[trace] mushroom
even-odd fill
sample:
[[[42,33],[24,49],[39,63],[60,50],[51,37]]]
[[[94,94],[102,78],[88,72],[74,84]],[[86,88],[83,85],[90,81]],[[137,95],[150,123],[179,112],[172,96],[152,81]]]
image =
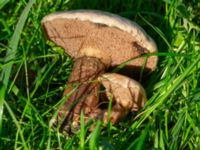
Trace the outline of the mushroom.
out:
[[[53,121],[55,125],[60,125],[62,130],[65,130],[66,124],[68,124],[73,117],[72,122],[80,115],[80,111],[84,108],[86,112],[89,112],[87,116],[91,116],[94,118],[101,116],[103,111],[97,107],[99,103],[99,95],[98,93],[100,85],[100,81],[105,87],[108,94],[109,85],[118,85],[122,86],[124,84],[113,84],[115,79],[121,78],[127,81],[127,77],[122,76],[115,74],[110,75],[108,74],[103,74],[111,67],[115,67],[127,61],[148,53],[154,53],[158,50],[153,39],[147,35],[143,29],[138,25],[136,23],[119,16],[106,12],[91,10],[73,10],[75,11],[70,11],[55,13],[49,15],[43,18],[42,25],[46,33],[47,38],[63,48],[67,54],[74,58],[75,62],[71,74],[67,83],[68,89],[65,90],[64,95],[71,93],[74,83],[80,83],[77,90],[71,94],[69,98],[59,110],[57,116]],[[135,71],[144,67],[144,71],[149,72],[155,70],[158,60],[157,56],[151,56],[147,58],[141,57],[127,63],[126,66]],[[113,110],[118,107],[121,107],[121,105],[127,109],[133,110],[137,108],[133,104],[131,108],[123,106],[125,102],[122,97],[119,102],[116,98],[115,100],[118,105],[113,106]],[[108,76],[109,82],[101,79]],[[114,96],[119,93],[112,90]],[[96,79],[97,79],[97,82],[91,82]],[[121,88],[122,91],[126,89],[128,88]],[[120,119],[122,117],[118,117],[116,120]],[[131,80],[131,83],[136,82]],[[86,110],[90,108],[93,110]]]
[[[105,91],[107,99],[111,98],[114,103],[112,107],[111,114],[110,118],[112,123],[116,123],[117,122],[122,118],[130,111],[137,111],[144,106],[144,105],[146,101],[147,100],[145,91],[143,87],[142,87],[140,83],[130,78],[129,77],[114,73],[106,73],[97,78],[99,82],[105,87],[106,93]],[[107,112],[107,110],[105,110],[103,114],[103,121],[106,122],[108,121]]]
[[[105,97],[100,101],[98,101],[98,95],[97,91],[98,87],[95,91],[97,92],[87,96],[88,97],[84,99],[85,108],[84,106],[83,109],[85,113],[85,120],[86,122],[91,119],[100,119],[105,123],[107,123],[109,118],[112,123],[115,123],[119,121],[123,118],[131,111],[137,111],[144,106],[144,105],[146,101],[147,100],[145,91],[143,87],[142,87],[140,83],[126,76],[115,73],[107,73],[100,75],[97,79],[98,83],[104,86],[105,88]],[[72,125],[73,129],[79,129],[80,121],[80,109],[75,109],[74,114],[72,121]],[[107,107],[105,107],[101,108],[101,105],[107,103],[107,105],[109,100],[112,100],[112,108],[110,114],[110,118],[108,115]],[[81,103],[80,102],[77,106],[77,107],[81,107]],[[70,127],[69,126],[65,126],[65,130]]]

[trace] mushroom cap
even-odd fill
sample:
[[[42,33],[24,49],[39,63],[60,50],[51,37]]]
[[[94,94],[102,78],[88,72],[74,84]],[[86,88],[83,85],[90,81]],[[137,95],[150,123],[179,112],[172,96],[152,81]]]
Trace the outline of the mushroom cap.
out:
[[[99,11],[95,10],[72,10],[74,11],[59,12],[51,14],[43,18],[42,25],[46,32],[47,37],[58,45],[64,48],[67,53],[74,58],[80,57],[84,55],[93,56],[99,58],[110,66],[116,66],[129,60],[145,53],[153,53],[157,52],[157,47],[154,41],[151,37],[147,35],[145,31],[136,23],[119,16],[106,12]],[[145,68],[151,71],[155,69],[157,64],[158,58],[157,56],[149,56]],[[126,65],[136,67],[141,67],[145,62],[144,58],[141,58],[134,60]]]
[[[144,106],[144,105],[147,100],[146,93],[144,89],[140,83],[126,76],[114,73],[106,73],[97,78],[105,88],[106,91],[105,91],[108,98],[113,97],[113,100],[117,102],[116,103],[121,105],[121,106],[127,110],[137,111]]]

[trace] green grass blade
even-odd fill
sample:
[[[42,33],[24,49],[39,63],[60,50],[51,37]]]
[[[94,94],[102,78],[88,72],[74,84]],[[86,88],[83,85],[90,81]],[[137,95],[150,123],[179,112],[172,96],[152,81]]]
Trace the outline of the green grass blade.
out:
[[[83,111],[81,111],[80,122],[80,150],[84,150],[85,148],[84,149],[85,141],[85,130],[84,117]]]
[[[101,121],[98,121],[94,130],[91,134],[91,139],[90,137],[89,146],[90,150],[94,150],[99,149],[97,148],[99,143],[98,144],[99,140],[99,136],[101,128]]]
[[[110,95],[108,106],[108,119],[107,117],[108,121],[107,127],[108,129],[108,136],[110,139],[111,135],[112,123],[110,119],[111,119],[111,115],[112,105],[113,95]]]
[[[4,97],[6,90],[4,86],[2,85],[0,88],[0,134],[1,136],[2,128],[2,123],[3,113],[3,109]]]
[[[147,128],[144,130],[143,130],[141,135],[139,139],[139,141],[136,147],[136,150],[143,150],[144,148],[145,142],[147,135],[148,131]]]
[[[181,131],[181,126],[182,128],[185,119],[185,115],[186,114],[182,113],[178,116],[178,119],[172,130],[172,136],[175,140],[178,136],[180,131]]]
[[[15,116],[15,115],[10,107],[6,102],[5,100],[4,103],[4,104],[10,115],[13,120],[13,121],[17,127],[18,131],[22,141],[24,149],[27,150],[28,150],[28,148],[23,135],[20,125],[17,120]]]
[[[1,0],[0,3],[0,10],[10,1],[8,0]]]
[[[159,37],[162,37],[163,41],[166,43],[169,48],[171,48],[171,46],[169,42],[167,40],[165,36],[159,28],[155,27],[143,17],[139,14],[140,18],[153,29],[157,32],[155,33],[157,33],[161,36]]]
[[[144,129],[146,130],[143,130],[140,136],[134,141],[133,141],[127,149],[128,150],[133,150],[131,149],[139,150],[143,150],[145,145],[145,142],[147,135],[149,127],[148,126]]]
[[[12,37],[9,44],[9,48],[6,55],[5,62],[7,62],[15,58],[16,53],[17,51],[17,47],[19,42],[20,36],[22,32],[25,22],[28,16],[30,10],[32,6],[35,1],[36,0],[30,0],[29,2],[23,11],[16,26],[16,28]],[[0,86],[2,86],[2,88],[0,90],[1,95],[0,98],[0,132],[1,132],[3,109],[3,105],[5,98],[7,88],[9,81],[10,73],[11,75],[12,64],[4,68],[3,69],[0,78],[0,83],[4,84]]]

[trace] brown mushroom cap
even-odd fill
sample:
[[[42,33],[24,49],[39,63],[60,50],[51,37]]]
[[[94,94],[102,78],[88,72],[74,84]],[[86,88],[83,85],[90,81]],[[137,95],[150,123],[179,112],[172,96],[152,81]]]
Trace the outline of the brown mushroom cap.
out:
[[[107,90],[105,91],[108,98],[109,100],[110,94],[116,102],[116,103],[121,105],[121,106],[127,110],[137,111],[144,106],[145,102],[147,101],[146,94],[145,90],[144,89],[140,83],[126,76],[114,73],[106,73],[97,78],[105,88]]]
[[[93,56],[101,59],[106,65],[111,66],[116,66],[142,54],[147,53],[155,53],[157,49],[156,45],[153,39],[147,35],[143,29],[138,25],[136,23],[119,16],[106,12],[99,11],[95,10],[76,10],[72,11],[69,11],[51,14],[43,18],[42,24],[46,32],[48,38],[53,41],[58,45],[64,48],[66,52],[74,58],[77,58],[85,55],[89,56]],[[147,61],[145,68],[146,68],[152,71],[156,68],[158,58],[155,56],[150,56]],[[127,66],[140,67],[145,64],[144,58],[140,58],[135,61],[131,61]]]

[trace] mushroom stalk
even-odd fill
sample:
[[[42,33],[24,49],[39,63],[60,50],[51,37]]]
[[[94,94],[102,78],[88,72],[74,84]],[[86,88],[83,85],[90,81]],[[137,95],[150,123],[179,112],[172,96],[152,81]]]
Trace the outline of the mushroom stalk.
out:
[[[76,120],[80,117],[76,114],[80,114],[81,108],[84,108],[83,104],[84,106],[85,104],[87,108],[87,105],[92,105],[98,104],[98,92],[99,88],[98,83],[93,82],[93,80],[97,78],[100,75],[105,72],[106,67],[105,66],[98,58],[92,57],[88,57],[82,56],[84,57],[77,58],[75,61],[73,69],[68,81],[67,86],[68,84],[68,88],[64,91],[64,95],[71,93],[73,89],[74,91],[73,85],[77,83],[78,87],[61,107],[58,111],[58,115],[57,116],[53,122],[54,125],[60,125],[60,130],[69,130],[65,128],[68,128],[71,118],[75,118],[71,120]],[[89,103],[91,104],[87,104],[87,100]],[[92,99],[93,100],[88,100],[88,99]],[[90,97],[87,96],[90,95]]]

